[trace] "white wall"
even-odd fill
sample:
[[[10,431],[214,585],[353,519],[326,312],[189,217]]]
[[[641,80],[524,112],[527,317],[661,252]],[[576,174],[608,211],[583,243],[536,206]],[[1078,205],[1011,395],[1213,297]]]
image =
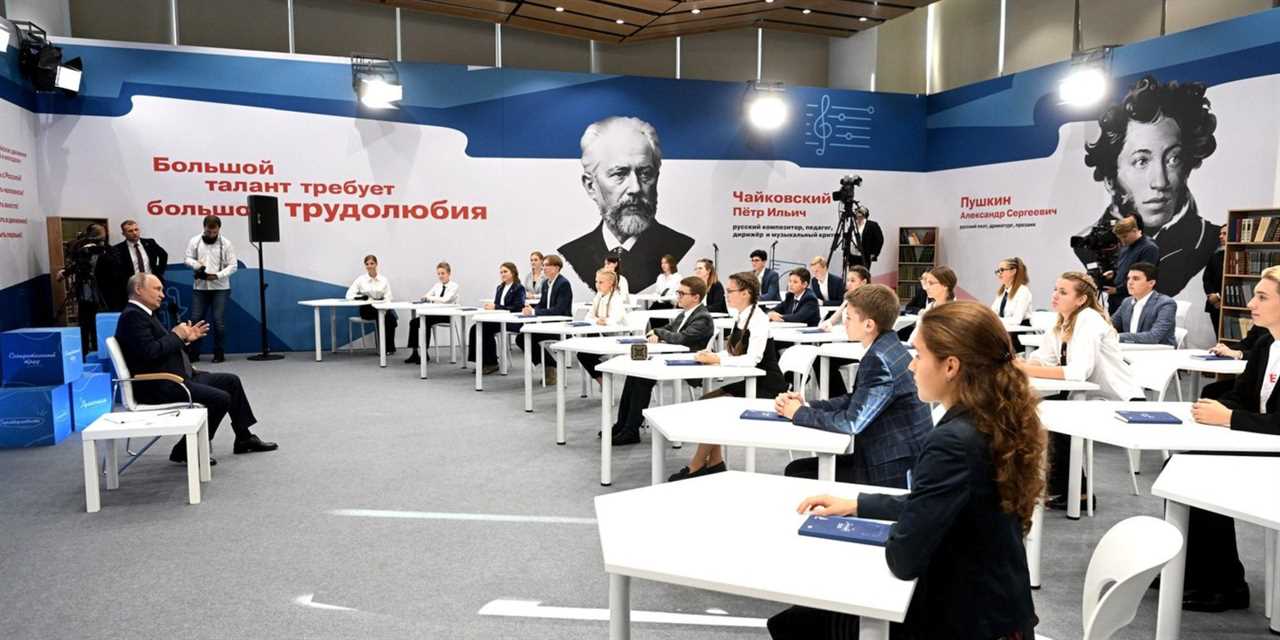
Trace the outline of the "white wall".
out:
[[[68,0],[5,0],[5,14],[9,20],[24,20],[33,22],[47,31],[50,36],[67,36],[71,35],[70,14]]]
[[[831,88],[853,90],[874,90],[873,79],[875,75],[877,62],[877,42],[879,35],[879,29],[871,29],[846,38],[830,38],[828,53],[828,84]]]

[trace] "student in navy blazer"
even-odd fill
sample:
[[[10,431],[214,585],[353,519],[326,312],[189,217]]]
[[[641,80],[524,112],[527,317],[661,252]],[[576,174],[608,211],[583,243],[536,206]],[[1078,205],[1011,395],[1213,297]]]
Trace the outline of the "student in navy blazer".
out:
[[[564,261],[557,255],[551,254],[543,259],[544,278],[538,304],[531,306],[525,305],[522,311],[525,315],[548,316],[572,316],[573,299],[571,285],[567,279],[561,276]],[[542,365],[542,356],[541,343],[555,336],[538,334],[532,337],[531,344],[532,351],[530,355],[533,365]]]
[[[755,250],[750,253],[750,259],[752,267],[752,271],[756,276],[760,285],[760,301],[776,301],[781,299],[779,288],[779,278],[776,272],[767,268],[768,254],[762,250]]]
[[[790,272],[788,276],[788,292],[785,300],[767,315],[771,321],[800,322],[810,327],[816,327],[821,320],[819,299],[809,286],[811,278],[809,271],[802,267],[798,267]]]
[[[503,262],[500,268],[501,281],[495,291],[493,301],[483,306],[487,310],[503,310],[518,314],[525,305],[526,290],[520,282],[516,265],[511,262]],[[483,373],[492,373],[498,369],[498,345],[496,339],[500,331],[498,323],[483,323],[482,339],[485,340],[484,359],[480,364],[483,368]],[[470,332],[468,351],[468,360],[475,361],[476,325],[472,325]],[[518,326],[512,324],[509,330],[519,330]]]
[[[1155,290],[1157,269],[1152,263],[1140,262],[1129,267],[1127,279],[1127,288],[1130,295],[1125,298],[1111,318],[1121,343],[1160,344],[1176,346],[1175,330],[1177,305],[1174,299]],[[1138,312],[1137,326],[1132,325],[1136,308]]]
[[[846,289],[844,280],[829,271],[827,260],[821,256],[816,256],[810,261],[809,268],[811,275],[810,288],[818,298],[821,304],[828,305],[838,305],[842,303]]]
[[[930,409],[919,400],[915,383],[909,369],[911,356],[892,329],[898,313],[898,296],[885,285],[864,285],[847,295],[845,330],[850,340],[861,342],[865,348],[857,373],[853,392],[828,401],[816,401],[805,406],[800,393],[790,392],[778,396],[774,405],[780,414],[792,419],[795,425],[854,436],[851,442],[852,453],[837,456],[836,481],[907,489],[907,473],[914,463],[933,424]],[[787,476],[817,478],[817,457],[795,460],[785,468]]]

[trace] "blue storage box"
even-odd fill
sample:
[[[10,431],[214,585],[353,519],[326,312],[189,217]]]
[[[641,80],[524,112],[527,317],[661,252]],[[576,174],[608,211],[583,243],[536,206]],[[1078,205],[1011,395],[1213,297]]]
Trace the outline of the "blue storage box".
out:
[[[98,372],[107,373],[115,376],[114,366],[107,352],[94,352],[86,356],[84,360],[84,371],[89,371],[92,366]]]
[[[70,385],[64,384],[59,386],[0,388],[0,448],[22,448],[38,446],[49,446],[59,443],[71,433],[72,423],[70,400]]]
[[[111,337],[114,337],[118,323],[120,312],[103,312],[96,315],[95,319],[97,342],[96,349],[96,353],[107,354],[106,340]]]
[[[87,357],[83,365],[83,374],[96,373],[104,373],[102,363],[91,361],[92,353],[89,358]]]
[[[112,378],[109,374],[86,372],[80,379],[71,384],[71,404],[74,431],[81,431],[99,417],[111,411],[113,407],[112,396]]]
[[[83,355],[81,351],[81,337],[79,328],[32,328],[7,331],[0,334],[0,353],[5,361],[0,378],[3,386],[57,386],[78,380],[83,372]]]

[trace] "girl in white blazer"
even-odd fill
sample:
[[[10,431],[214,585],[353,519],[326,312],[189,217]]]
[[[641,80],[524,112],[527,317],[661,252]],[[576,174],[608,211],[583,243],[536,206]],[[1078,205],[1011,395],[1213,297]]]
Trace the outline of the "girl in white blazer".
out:
[[[1025,263],[1017,256],[1000,261],[995,270],[995,274],[1000,284],[991,308],[1006,325],[1029,325],[1032,308],[1032,296],[1029,286],[1029,278]]]

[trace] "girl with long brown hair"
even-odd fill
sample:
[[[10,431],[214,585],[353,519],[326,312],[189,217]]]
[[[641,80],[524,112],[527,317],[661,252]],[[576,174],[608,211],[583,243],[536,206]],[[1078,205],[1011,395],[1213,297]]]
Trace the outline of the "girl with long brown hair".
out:
[[[1042,496],[1045,434],[1036,409],[1038,399],[1026,376],[1014,363],[1014,351],[1002,324],[991,310],[977,302],[945,303],[923,318],[913,344],[918,354],[911,366],[921,400],[940,403],[946,412],[927,438],[913,471],[912,491],[905,495],[861,494],[853,500],[823,495],[804,499],[797,511],[827,516],[855,516],[895,521],[884,551],[888,566],[897,578],[919,580],[905,620],[893,637],[963,640],[1033,639],[1036,619],[1022,538],[1029,529],[1036,501]],[[829,638],[850,625],[847,616],[797,607],[769,619],[772,638]]]

